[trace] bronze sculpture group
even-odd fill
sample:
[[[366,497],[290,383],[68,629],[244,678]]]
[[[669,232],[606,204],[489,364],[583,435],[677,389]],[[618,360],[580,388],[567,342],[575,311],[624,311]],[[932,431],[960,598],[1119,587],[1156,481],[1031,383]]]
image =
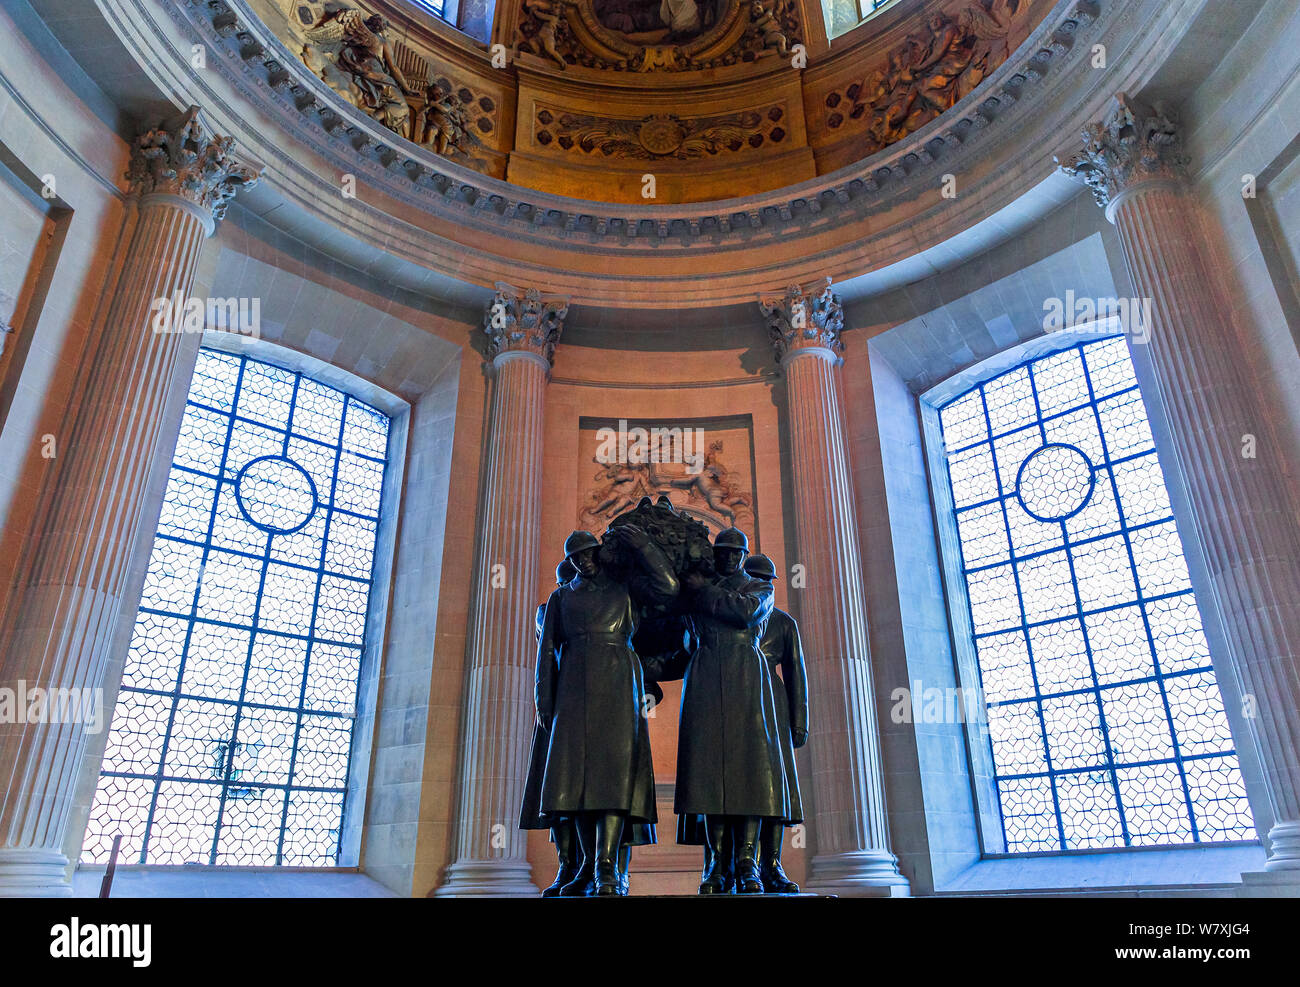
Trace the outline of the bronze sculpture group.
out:
[[[703,846],[704,861],[699,894],[797,893],[780,864],[784,827],[803,822],[794,752],[809,736],[806,679],[796,622],[773,604],[774,564],[764,555],[749,556],[746,534],[734,528],[723,530],[710,545],[704,525],[676,512],[666,495],[615,518],[602,540],[587,531],[575,531],[566,540],[555,591],[537,613],[536,726],[520,824],[523,829],[550,829],[560,866],[555,880],[542,896],[626,896],[631,846],[656,842],[657,815],[647,716],[662,696],[659,681],[683,680],[674,809],[679,843]]]

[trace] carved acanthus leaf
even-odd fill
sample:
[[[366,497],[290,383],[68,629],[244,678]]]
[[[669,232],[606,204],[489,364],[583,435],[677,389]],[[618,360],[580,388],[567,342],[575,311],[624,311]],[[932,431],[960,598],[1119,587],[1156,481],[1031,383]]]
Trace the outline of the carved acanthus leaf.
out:
[[[842,353],[843,310],[839,296],[833,292],[831,279],[828,277],[808,284],[790,286],[783,295],[763,297],[758,304],[768,324],[770,337],[778,363],[783,362],[788,355],[800,349],[819,348],[830,350],[838,356]]]
[[[555,348],[558,343],[568,309],[568,299],[557,296],[544,295],[536,288],[520,289],[503,282],[497,282],[495,298],[489,303],[484,319],[484,331],[488,339],[487,354],[490,360],[505,352],[525,352],[540,356],[553,365]]]
[[[1062,172],[1088,185],[1099,205],[1106,209],[1118,194],[1138,183],[1155,180],[1178,180],[1185,177],[1189,158],[1183,151],[1176,121],[1166,112],[1119,92],[1104,120],[1086,126],[1082,133],[1083,150],[1065,160],[1056,160]]]
[[[199,119],[200,109],[192,105],[180,123],[171,126],[163,125],[140,134],[133,143],[127,177],[133,194],[144,195],[159,193],[178,195],[209,212],[215,221],[223,219],[229,203],[240,189],[256,185],[262,172],[239,161],[234,155],[234,138],[212,134]]]

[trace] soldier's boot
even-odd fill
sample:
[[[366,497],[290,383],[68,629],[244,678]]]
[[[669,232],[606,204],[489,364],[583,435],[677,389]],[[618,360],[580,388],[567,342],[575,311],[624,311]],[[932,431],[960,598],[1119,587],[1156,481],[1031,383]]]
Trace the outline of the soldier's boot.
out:
[[[781,859],[784,825],[765,818],[761,828],[760,847],[761,877],[765,893],[792,894],[799,892],[799,886],[788,878],[783,869]]]
[[[596,849],[595,860],[595,895],[602,897],[619,896],[619,854],[623,825],[623,817],[615,813],[606,813],[597,817],[595,836]]]
[[[573,823],[579,845],[578,852],[581,856],[581,864],[572,881],[562,887],[559,893],[559,897],[578,897],[591,896],[595,889],[595,821],[587,814],[583,814]]]
[[[628,896],[630,887],[629,876],[631,852],[631,846],[626,844],[620,847],[618,855],[618,880],[619,896]]]
[[[737,830],[735,837],[735,865],[736,891],[740,894],[762,894],[764,890],[758,858],[759,817],[746,817],[736,823]]]
[[[729,825],[725,828],[723,839],[721,868],[723,876],[723,891],[727,894],[736,893],[734,839],[734,827]]]
[[[705,816],[706,828],[705,866],[698,893],[702,895],[721,894],[727,893],[727,881],[724,862],[727,858],[724,854],[724,842],[727,826],[725,818],[720,816]]]
[[[574,880],[581,865],[582,856],[577,837],[572,822],[567,820],[552,827],[551,832],[556,847],[558,862],[558,870],[554,882],[541,893],[544,898],[559,896],[564,886]]]

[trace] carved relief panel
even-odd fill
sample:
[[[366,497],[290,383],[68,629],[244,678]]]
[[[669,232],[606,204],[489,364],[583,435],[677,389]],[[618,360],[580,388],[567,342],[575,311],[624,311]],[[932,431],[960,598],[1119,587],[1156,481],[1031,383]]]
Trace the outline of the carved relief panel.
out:
[[[752,419],[747,415],[695,420],[609,420],[583,417],[580,421],[578,466],[579,474],[576,526],[601,534],[612,518],[636,506],[643,497],[655,502],[666,496],[675,510],[704,523],[713,535],[731,525],[743,529],[758,544],[753,428]]]
[[[807,141],[799,73],[774,63],[773,72],[726,88],[688,84],[683,76],[659,76],[664,84],[648,90],[626,75],[629,84],[558,85],[521,68],[515,151],[511,155],[507,178],[513,182],[579,198],[654,204],[722,199],[791,184],[814,177],[814,163]],[[647,195],[643,183],[645,174],[654,176],[654,188]]]
[[[631,72],[676,72],[720,68],[787,53],[802,37],[796,0],[525,0],[515,39],[516,51],[534,54],[562,71],[572,66]]]
[[[805,104],[820,174],[878,152],[926,125],[966,97],[1007,59],[1051,6],[1050,0],[959,0],[931,9],[918,30],[912,21],[912,32],[880,36],[877,42],[852,51],[852,57],[834,57],[807,75]]]
[[[294,55],[341,97],[400,136],[445,157],[496,177],[503,177],[512,128],[513,85],[510,79],[451,48],[443,58],[430,43],[432,37],[413,36],[409,26],[395,24],[375,5],[346,0],[252,0],[264,18]]]

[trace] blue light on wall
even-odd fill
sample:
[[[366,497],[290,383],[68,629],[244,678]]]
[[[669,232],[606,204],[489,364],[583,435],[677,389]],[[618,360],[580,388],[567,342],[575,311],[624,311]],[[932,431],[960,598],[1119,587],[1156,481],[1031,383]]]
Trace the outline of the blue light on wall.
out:
[[[1144,406],[1124,336],[1086,342],[1025,363],[967,391],[941,408],[940,419],[968,610],[988,719],[994,777],[1007,853],[1255,840],[1256,835],[1232,738]]]
[[[123,834],[123,863],[326,866],[337,863],[390,424],[383,412],[307,377],[260,361],[206,349],[200,352],[181,427],[81,859],[105,863],[115,834]]]

